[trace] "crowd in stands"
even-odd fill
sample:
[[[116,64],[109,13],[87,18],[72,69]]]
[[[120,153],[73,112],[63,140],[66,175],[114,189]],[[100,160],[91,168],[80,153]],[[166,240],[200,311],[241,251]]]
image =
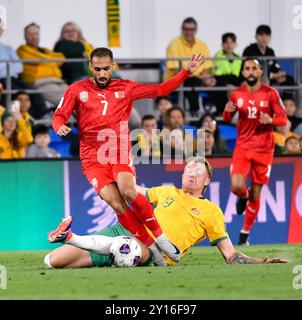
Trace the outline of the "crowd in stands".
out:
[[[190,16],[181,23],[181,34],[167,45],[164,75],[166,81],[187,65],[189,59],[193,54],[200,53],[207,59],[195,73],[185,81],[184,88],[193,88],[182,95],[174,93],[167,97],[160,97],[154,101],[155,107],[154,113],[145,115],[142,119],[134,107],[129,122],[130,129],[141,128],[134,141],[139,147],[139,154],[146,157],[172,156],[183,155],[183,152],[197,154],[202,141],[206,156],[217,155],[230,155],[233,149],[235,136],[230,137],[224,136],[223,124],[220,119],[231,90],[242,84],[241,69],[241,56],[269,57],[265,78],[269,84],[274,86],[292,86],[297,85],[293,77],[287,74],[277,63],[274,50],[269,45],[273,33],[268,25],[261,25],[256,28],[255,42],[247,46],[241,54],[236,52],[237,36],[232,32],[224,33],[221,37],[221,50],[212,55],[205,41],[197,38],[198,22]],[[40,47],[40,26],[33,22],[24,28],[24,43],[15,50],[1,42],[1,36],[4,31],[0,24],[0,60],[10,60],[27,59],[34,60],[23,63],[11,63],[10,68],[10,76],[11,88],[18,93],[13,94],[11,104],[7,105],[6,95],[1,94],[6,88],[8,71],[5,63],[0,63],[0,159],[23,158],[50,158],[66,156],[65,153],[51,147],[53,132],[49,126],[41,125],[33,125],[36,120],[50,120],[55,109],[68,85],[89,76],[88,60],[94,46],[86,40],[79,26],[71,21],[64,24],[53,49]],[[275,154],[302,154],[302,114],[296,103],[297,92],[290,90],[279,90],[284,104],[288,119],[287,126],[275,128],[274,136],[276,145]],[[68,142],[68,156],[78,156],[79,152],[76,123],[71,133],[59,141]],[[62,62],[66,58],[86,59],[79,62]],[[221,91],[214,88],[224,86],[229,90]],[[119,78],[118,65],[113,77]],[[38,89],[40,93],[27,93],[33,89]],[[42,59],[52,61],[33,61]],[[182,60],[168,60],[177,58]],[[236,131],[234,124],[232,130]],[[179,97],[184,97],[181,102]]]

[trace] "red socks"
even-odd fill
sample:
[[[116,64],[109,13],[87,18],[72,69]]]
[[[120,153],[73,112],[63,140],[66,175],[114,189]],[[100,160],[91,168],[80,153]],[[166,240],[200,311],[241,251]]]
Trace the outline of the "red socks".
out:
[[[117,217],[121,225],[130,232],[139,240],[144,243],[148,246],[152,245],[154,242],[153,238],[151,237],[145,227],[137,218],[133,212],[129,207],[122,215],[117,215]]]
[[[153,209],[146,197],[139,193],[138,193],[134,201],[130,204],[133,208],[133,211],[137,219],[149,229],[156,238],[160,236],[163,232],[154,214]]]
[[[257,216],[260,206],[260,196],[258,199],[251,201],[250,199],[247,203],[246,207],[246,211],[244,219],[244,223],[243,230],[241,231],[248,232],[251,230],[251,229]]]

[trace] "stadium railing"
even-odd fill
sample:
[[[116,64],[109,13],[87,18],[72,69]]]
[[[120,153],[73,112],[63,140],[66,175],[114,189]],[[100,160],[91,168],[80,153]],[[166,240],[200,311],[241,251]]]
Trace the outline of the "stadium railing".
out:
[[[263,82],[268,82],[267,74],[268,66],[268,62],[271,60],[275,60],[282,66],[284,71],[293,77],[297,85],[291,86],[273,86],[278,90],[291,90],[295,92],[298,106],[302,105],[302,86],[301,82],[302,74],[302,70],[301,66],[302,62],[302,57],[256,57],[263,62],[264,76]],[[165,66],[167,61],[176,61],[180,62],[189,59],[185,58],[166,58],[164,59],[116,59],[116,61],[120,67],[120,71],[127,70],[127,69],[132,71],[146,69],[155,69],[158,73],[158,82],[162,82]],[[70,63],[83,62],[87,62],[87,59],[81,58],[74,58],[72,59],[59,59],[35,60],[31,59],[23,60],[0,60],[0,64],[4,63],[6,67],[6,89],[2,92],[6,97],[6,106],[10,105],[12,100],[12,95],[19,91],[12,89],[11,76],[11,66],[15,63],[30,63],[59,62]],[[198,87],[194,87],[194,90],[202,92],[215,91],[231,91],[230,87],[222,86],[209,87],[203,86]],[[175,91],[179,92],[178,101],[184,101],[184,91],[193,91],[193,87],[185,87],[181,86]],[[32,94],[45,92],[46,91],[35,89],[25,91]],[[225,58],[206,58],[204,59],[213,61],[220,60],[229,60]],[[181,63],[179,63],[179,69],[181,69]],[[36,122],[38,123],[42,121],[41,120]],[[240,60],[241,58],[234,58]],[[54,90],[53,92],[58,92]]]

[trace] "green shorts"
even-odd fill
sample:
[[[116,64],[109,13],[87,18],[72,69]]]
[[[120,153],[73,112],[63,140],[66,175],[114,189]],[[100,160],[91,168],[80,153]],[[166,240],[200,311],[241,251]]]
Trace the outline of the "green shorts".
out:
[[[109,237],[128,236],[133,236],[129,231],[124,228],[121,224],[118,223],[114,225],[101,230],[97,232],[93,233],[93,235],[101,235]],[[93,264],[95,267],[99,267],[112,266],[113,262],[109,255],[104,255],[96,253],[90,252],[90,254]],[[154,263],[154,258],[152,254],[151,253],[150,258],[142,265],[145,266],[150,265]]]

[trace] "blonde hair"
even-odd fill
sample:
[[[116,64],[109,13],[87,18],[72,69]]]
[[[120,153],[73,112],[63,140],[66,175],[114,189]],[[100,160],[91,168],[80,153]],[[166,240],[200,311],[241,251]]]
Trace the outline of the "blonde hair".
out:
[[[191,162],[198,163],[200,163],[204,164],[207,170],[209,178],[211,179],[213,175],[213,169],[209,162],[203,157],[199,156],[192,156],[194,157],[190,157],[186,162],[187,164]]]
[[[75,28],[77,30],[78,34],[78,41],[82,42],[83,44],[86,41],[84,37],[83,36],[82,30],[80,29],[79,25],[74,22],[70,21],[68,22],[66,22],[63,26],[61,30],[60,36],[58,40],[58,41],[63,39],[63,37],[64,31],[67,26],[71,26]]]

